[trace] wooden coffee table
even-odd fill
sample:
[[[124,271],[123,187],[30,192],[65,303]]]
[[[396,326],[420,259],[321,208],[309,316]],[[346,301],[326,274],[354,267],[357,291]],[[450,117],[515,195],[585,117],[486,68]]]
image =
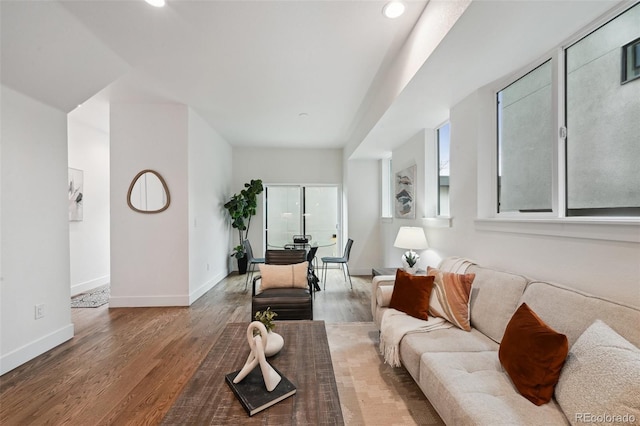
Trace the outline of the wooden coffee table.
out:
[[[225,375],[242,368],[250,352],[246,337],[247,323],[229,323],[165,417],[162,424],[171,425],[199,424],[286,425],[344,425],[326,333],[324,321],[277,321],[275,331],[283,336],[285,343],[281,352],[268,360],[297,386],[296,394],[254,415],[250,418],[224,380]]]

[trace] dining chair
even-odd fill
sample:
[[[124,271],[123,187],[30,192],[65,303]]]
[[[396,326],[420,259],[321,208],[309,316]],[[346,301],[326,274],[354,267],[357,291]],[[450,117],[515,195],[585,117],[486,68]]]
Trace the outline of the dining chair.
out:
[[[242,244],[244,248],[245,254],[247,257],[247,262],[248,266],[247,269],[245,286],[245,290],[247,290],[250,275],[252,276],[255,269],[255,265],[260,264],[265,264],[265,258],[258,258],[254,257],[251,244],[248,239],[244,240]]]
[[[353,288],[352,283],[348,266],[348,263],[351,249],[353,244],[353,240],[349,238],[345,246],[344,251],[342,257],[322,257],[321,260],[323,263],[323,288],[326,289],[326,285],[327,265],[331,263],[339,264],[343,270],[343,274],[345,277],[345,281],[348,274],[351,289]]]
[[[316,274],[317,262],[316,254],[319,247],[317,246],[311,246],[307,253],[306,257],[308,264],[308,270],[309,280],[312,285],[313,290],[320,291],[319,280]]]

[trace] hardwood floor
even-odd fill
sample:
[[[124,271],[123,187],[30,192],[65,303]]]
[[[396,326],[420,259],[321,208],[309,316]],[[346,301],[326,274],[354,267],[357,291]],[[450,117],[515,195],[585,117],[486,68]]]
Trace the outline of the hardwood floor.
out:
[[[97,308],[72,309],[72,318],[75,328],[75,338],[0,377],[0,424],[9,426],[18,425],[67,424],[72,425],[127,425],[158,424],[210,349],[228,322],[249,322],[251,291],[244,292],[244,277],[232,274],[189,307],[155,308],[126,308],[108,309],[107,305]],[[314,304],[314,319],[329,323],[361,321],[371,321],[370,302],[371,277],[353,277],[353,290],[345,283],[339,269],[329,273],[325,291],[317,292]]]

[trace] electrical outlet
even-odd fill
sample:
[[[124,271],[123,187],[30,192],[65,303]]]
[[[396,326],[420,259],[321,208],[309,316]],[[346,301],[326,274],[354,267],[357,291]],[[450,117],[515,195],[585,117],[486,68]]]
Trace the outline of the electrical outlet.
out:
[[[44,313],[45,307],[45,305],[43,304],[37,304],[39,305],[35,305],[35,319],[40,319],[44,317],[45,311]]]
[[[210,265],[208,262],[206,265],[206,270],[209,271],[210,269]]]

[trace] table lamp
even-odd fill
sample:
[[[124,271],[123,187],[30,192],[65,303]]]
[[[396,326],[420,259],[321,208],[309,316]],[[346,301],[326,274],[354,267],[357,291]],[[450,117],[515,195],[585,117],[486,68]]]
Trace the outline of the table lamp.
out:
[[[419,255],[413,251],[415,249],[420,250],[427,249],[428,245],[423,228],[419,227],[400,227],[395,241],[394,246],[398,248],[408,249],[408,251],[403,254],[402,259],[405,271],[413,274],[417,269],[417,263],[419,259]]]

